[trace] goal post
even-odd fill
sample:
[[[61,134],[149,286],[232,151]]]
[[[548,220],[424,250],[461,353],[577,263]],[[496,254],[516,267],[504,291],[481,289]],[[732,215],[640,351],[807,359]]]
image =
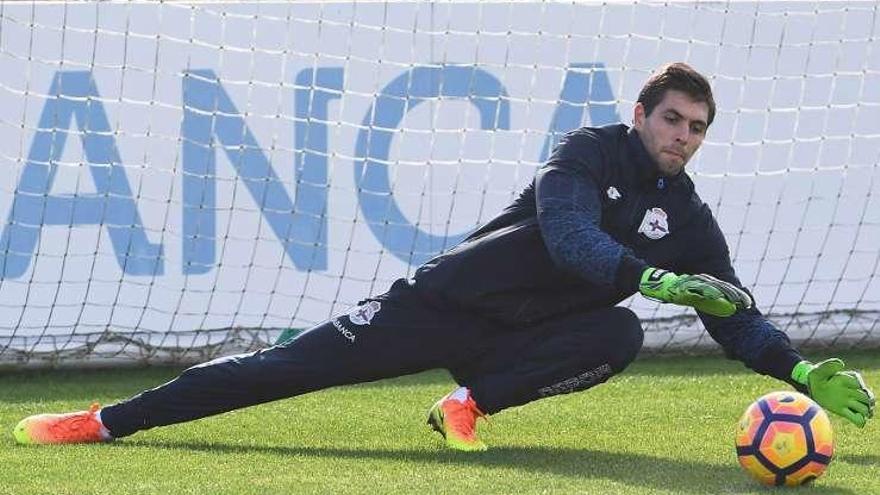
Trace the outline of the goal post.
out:
[[[29,366],[193,362],[271,344],[287,329],[307,328],[388,287],[498,213],[529,182],[563,132],[581,126],[630,121],[637,92],[654,67],[668,61],[685,60],[711,79],[718,107],[717,117],[689,171],[728,239],[735,268],[763,311],[799,345],[822,347],[879,346],[880,180],[880,52],[876,2],[756,2],[555,2],[528,2],[0,2],[0,244],[0,366]],[[634,297],[626,302],[645,322],[647,349],[661,352],[714,348],[693,312]]]

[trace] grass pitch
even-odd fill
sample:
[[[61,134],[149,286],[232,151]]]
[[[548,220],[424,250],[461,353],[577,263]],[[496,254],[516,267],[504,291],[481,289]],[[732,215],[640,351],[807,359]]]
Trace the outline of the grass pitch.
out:
[[[375,383],[329,390],[185,424],[143,432],[109,445],[26,447],[14,445],[10,431],[19,419],[29,414],[83,409],[94,399],[109,404],[174,377],[179,370],[160,368],[106,371],[7,372],[0,375],[0,494],[185,494],[420,493],[740,494],[759,493],[880,494],[880,417],[861,430],[834,418],[836,454],[828,472],[811,487],[794,489],[763,488],[740,471],[733,449],[733,425],[750,402],[767,391],[787,388],[784,384],[745,370],[740,364],[717,357],[640,359],[625,373],[590,391],[547,399],[502,412],[481,425],[481,437],[491,446],[487,453],[466,454],[448,451],[424,423],[427,408],[454,385],[446,373],[439,371]],[[862,370],[875,391],[880,387],[880,351],[843,354],[849,365]]]

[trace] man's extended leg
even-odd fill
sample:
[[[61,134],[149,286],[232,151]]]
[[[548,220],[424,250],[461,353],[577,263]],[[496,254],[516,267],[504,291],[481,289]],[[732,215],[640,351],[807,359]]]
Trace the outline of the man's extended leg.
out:
[[[189,368],[172,381],[100,410],[100,420],[114,438],[126,436],[140,430],[192,420],[248,406],[335,386],[376,380],[444,366],[460,349],[464,335],[478,335],[487,324],[473,317],[437,310],[425,305],[403,281],[394,284],[384,300],[366,302],[348,314],[333,319],[305,332],[290,342],[251,353],[221,358]],[[51,435],[53,431],[82,431],[82,425],[93,425],[93,415],[83,412],[61,418],[56,415],[44,415],[27,418],[16,428],[16,439],[23,443],[64,443]],[[101,440],[95,436],[74,435],[66,437],[72,442]]]
[[[627,308],[611,307],[547,322],[535,328],[502,334],[487,342],[488,347],[482,354],[449,368],[461,387],[439,401],[429,412],[429,422],[437,428],[438,419],[443,419],[444,410],[455,417],[443,432],[450,446],[467,450],[482,450],[486,448],[476,437],[474,431],[477,418],[510,407],[524,404],[544,397],[584,390],[605,381],[613,375],[622,371],[634,360],[642,344],[643,332],[638,317]]]

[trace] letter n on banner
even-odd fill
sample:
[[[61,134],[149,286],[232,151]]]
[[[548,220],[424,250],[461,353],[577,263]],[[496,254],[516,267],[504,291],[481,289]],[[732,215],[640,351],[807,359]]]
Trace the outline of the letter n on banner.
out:
[[[182,126],[183,148],[183,271],[187,274],[208,273],[216,263],[216,153],[222,149],[276,237],[283,243],[286,254],[298,270],[321,270],[327,267],[326,212],[328,184],[327,169],[327,108],[331,99],[341,97],[343,70],[338,68],[303,70],[298,76],[295,97],[295,158],[296,188],[295,202],[291,198],[235,105],[212,70],[194,70],[186,73],[183,80],[184,117]]]

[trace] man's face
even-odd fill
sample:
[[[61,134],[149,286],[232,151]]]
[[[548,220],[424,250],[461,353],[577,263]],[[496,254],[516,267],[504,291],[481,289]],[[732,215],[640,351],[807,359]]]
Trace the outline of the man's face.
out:
[[[651,158],[656,162],[661,173],[667,176],[675,176],[681,171],[700,146],[706,134],[709,108],[707,103],[696,101],[682,91],[668,90],[661,101],[653,110],[650,116],[645,116],[645,108],[641,103],[637,103],[634,109],[634,126]]]

